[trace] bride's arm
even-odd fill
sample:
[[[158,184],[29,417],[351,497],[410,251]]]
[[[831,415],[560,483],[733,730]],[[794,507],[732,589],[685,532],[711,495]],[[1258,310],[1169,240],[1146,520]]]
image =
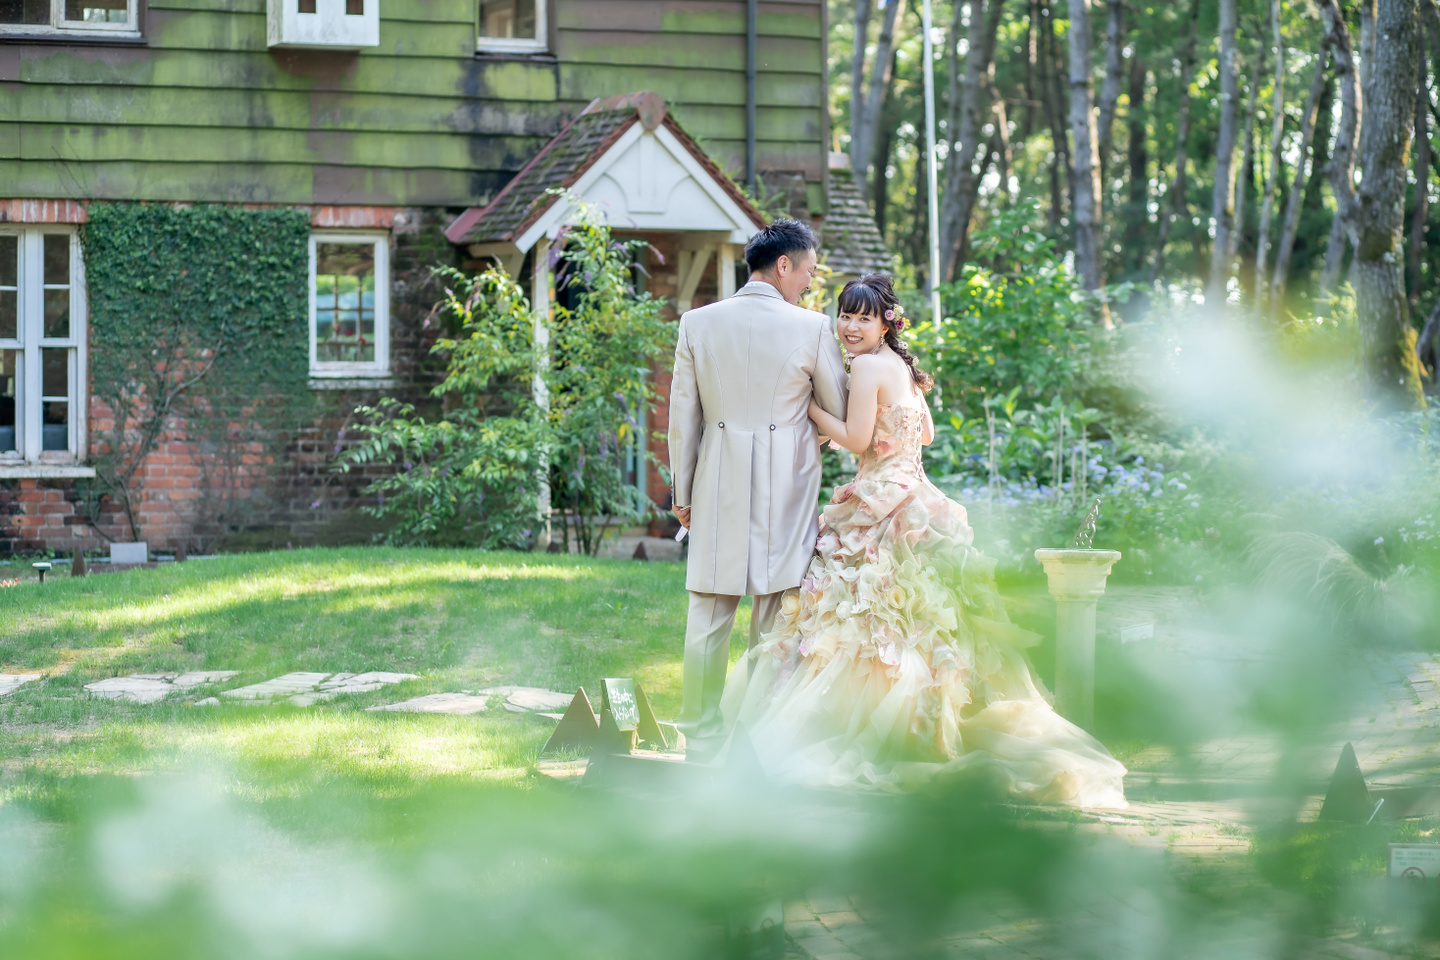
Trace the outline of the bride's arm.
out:
[[[849,398],[844,421],[826,412],[812,399],[808,413],[821,432],[846,449],[858,455],[870,447],[874,434],[881,369],[875,358],[860,355],[852,360]]]
[[[922,406],[924,410],[924,423],[922,427],[922,433],[921,442],[923,446],[927,446],[932,443],[935,435],[935,429],[931,411],[928,404],[922,399]]]

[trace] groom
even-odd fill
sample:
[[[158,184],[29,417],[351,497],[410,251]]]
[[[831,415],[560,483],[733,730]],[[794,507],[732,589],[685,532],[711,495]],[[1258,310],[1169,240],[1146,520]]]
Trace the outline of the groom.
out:
[[[724,741],[719,706],[729,660],[729,639],[740,596],[753,596],[750,636],[752,648],[775,618],[783,590],[799,585],[812,555],[818,531],[817,504],[822,470],[816,432],[806,413],[811,398],[836,417],[845,417],[848,380],[829,318],[796,305],[810,285],[816,263],[817,239],[808,225],[781,218],[758,232],[744,249],[751,280],[731,298],[684,313],[679,325],[669,410],[669,448],[674,515],[690,530],[687,582],[690,597],[685,645],[682,708],[676,725],[687,739],[687,759],[710,760]]]

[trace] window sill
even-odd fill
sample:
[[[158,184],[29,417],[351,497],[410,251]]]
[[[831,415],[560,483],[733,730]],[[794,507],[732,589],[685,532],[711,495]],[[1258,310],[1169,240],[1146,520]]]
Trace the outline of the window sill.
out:
[[[41,44],[83,44],[88,46],[97,45],[144,46],[148,44],[148,39],[139,33],[117,32],[97,32],[66,31],[29,32],[0,30],[0,42],[11,42]]]
[[[399,381],[389,374],[336,376],[327,374],[312,374],[309,380],[309,390],[363,390],[394,389],[399,386]]]
[[[75,464],[18,463],[6,464],[0,463],[0,480],[13,479],[73,479],[94,478],[97,474],[93,467]]]
[[[490,49],[478,47],[474,55],[476,59],[533,62],[545,64],[553,64],[559,61],[556,55],[548,49],[540,48],[532,49],[498,48]]]

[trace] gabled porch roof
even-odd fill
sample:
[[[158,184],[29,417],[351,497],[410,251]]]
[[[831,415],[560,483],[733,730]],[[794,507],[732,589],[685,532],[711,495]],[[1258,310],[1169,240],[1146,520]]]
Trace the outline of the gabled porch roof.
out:
[[[655,93],[641,92],[592,102],[528,163],[487,206],[465,210],[444,232],[452,243],[483,247],[486,254],[525,254],[541,237],[553,237],[574,218],[573,206],[548,190],[562,187],[601,207],[613,228],[704,233],[730,243],[745,243],[767,220],[667,112],[664,101]]]

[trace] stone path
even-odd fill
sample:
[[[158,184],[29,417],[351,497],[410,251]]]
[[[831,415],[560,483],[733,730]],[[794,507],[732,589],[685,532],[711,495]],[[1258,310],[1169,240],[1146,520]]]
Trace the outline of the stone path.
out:
[[[372,706],[365,709],[372,711],[404,712],[467,715],[486,711],[489,697],[460,693],[439,693],[419,697],[393,704]]]
[[[40,679],[42,675],[37,673],[0,673],[0,697],[8,695],[26,683]]]
[[[181,674],[171,673],[136,674],[123,677],[108,678],[85,685],[84,689],[93,695],[109,699],[123,699],[141,703],[157,702],[177,690],[187,690],[206,684],[218,683],[237,675],[240,671],[195,671]]]
[[[209,706],[223,703],[222,699],[245,703],[285,702],[298,706],[310,706],[342,695],[369,692],[409,680],[419,679],[417,674],[377,671],[356,674],[299,671],[219,692],[218,698],[213,696],[197,701],[197,705]],[[557,721],[575,694],[525,686],[505,686],[480,690],[429,694],[394,703],[371,706],[366,710],[467,715],[484,712],[492,701],[499,701],[507,713],[540,715]],[[85,691],[95,697],[149,704],[159,702],[172,694],[222,682],[240,674],[238,670],[132,674],[102,679],[84,685]],[[24,684],[44,678],[40,673],[0,673],[0,698],[11,693]]]
[[[222,692],[220,696],[245,701],[266,701],[284,699],[295,706],[309,706],[344,694],[373,691],[388,685],[412,679],[418,679],[418,675],[405,673],[372,672],[360,674],[342,673],[293,672],[272,679]]]

